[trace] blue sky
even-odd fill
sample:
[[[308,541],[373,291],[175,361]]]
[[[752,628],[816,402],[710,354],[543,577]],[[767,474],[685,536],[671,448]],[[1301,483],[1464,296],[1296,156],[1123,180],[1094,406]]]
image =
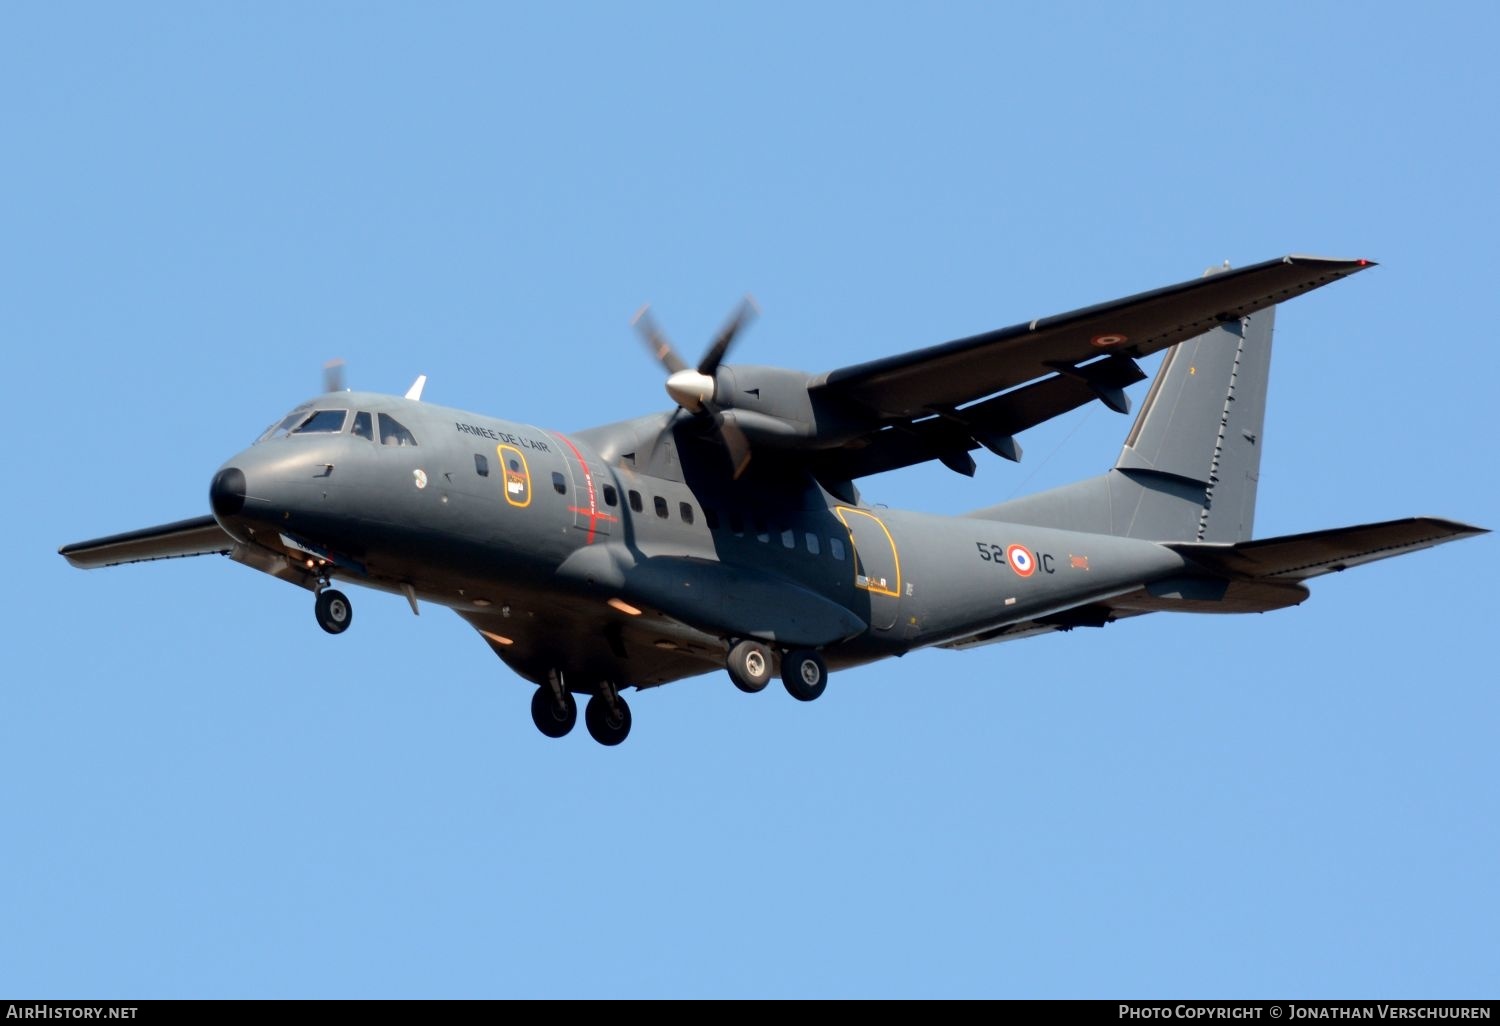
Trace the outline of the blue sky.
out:
[[[60,544],[205,513],[211,473],[285,409],[320,390],[322,363],[342,357],[354,388],[400,392],[425,372],[428,400],[568,431],[665,407],[661,375],[628,326],[646,300],[682,350],[696,354],[746,291],[763,307],[732,359],[823,371],[1291,252],[1377,259],[1381,267],[1291,302],[1279,312],[1256,534],[1273,535],[1423,513],[1500,527],[1490,423],[1497,260],[1495,7],[1486,4],[1038,5],[1033,4],[10,4],[0,14],[0,320],[11,444],[1,448],[10,567],[0,708],[0,994],[16,997],[1491,998],[1500,993],[1494,535],[1320,579],[1302,608],[1245,617],[1160,616],[962,653],[931,651],[836,675],[818,703],[740,693],[719,673],[638,694],[626,745],[543,739],[528,718],[529,691],[455,615],[360,591],[350,633],[324,636],[305,593],[217,557],[81,573],[55,555]],[[934,465],[863,482],[869,500],[955,513],[1098,472],[1113,462],[1129,422],[1098,407],[1028,433],[1020,466],[984,455],[972,481]]]

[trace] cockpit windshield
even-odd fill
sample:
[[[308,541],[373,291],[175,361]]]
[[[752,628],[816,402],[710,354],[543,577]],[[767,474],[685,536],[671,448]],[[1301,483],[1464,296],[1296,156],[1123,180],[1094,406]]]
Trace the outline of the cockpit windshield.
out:
[[[257,440],[257,442],[264,441],[271,438],[278,438],[286,436],[299,423],[307,417],[308,406],[302,406],[294,410],[279,422],[266,429]]]
[[[291,434],[312,433],[341,433],[348,416],[348,411],[341,409],[330,409],[314,410],[305,405],[294,410],[279,422],[262,433],[256,442],[285,437]]]
[[[341,433],[349,411],[341,409],[325,409],[314,411],[308,417],[291,430],[295,434],[310,433]]]
[[[411,431],[394,418],[384,413],[373,415],[367,411],[350,411],[346,409],[315,409],[310,405],[302,405],[262,433],[257,442],[303,434],[340,434],[352,422],[352,435],[373,441],[378,439],[381,445],[411,447],[418,444]],[[378,434],[373,430],[378,423]]]

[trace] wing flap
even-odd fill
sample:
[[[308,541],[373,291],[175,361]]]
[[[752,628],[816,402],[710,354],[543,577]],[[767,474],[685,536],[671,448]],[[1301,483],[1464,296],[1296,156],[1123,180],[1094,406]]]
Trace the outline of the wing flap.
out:
[[[1231,544],[1195,543],[1167,543],[1167,547],[1213,572],[1231,577],[1260,580],[1272,579],[1300,581],[1471,536],[1488,533],[1486,529],[1442,518],[1416,517]]]
[[[93,569],[138,562],[212,554],[229,554],[236,544],[212,516],[203,516],[158,526],[67,545],[59,549],[59,553],[73,566],[83,569]]]

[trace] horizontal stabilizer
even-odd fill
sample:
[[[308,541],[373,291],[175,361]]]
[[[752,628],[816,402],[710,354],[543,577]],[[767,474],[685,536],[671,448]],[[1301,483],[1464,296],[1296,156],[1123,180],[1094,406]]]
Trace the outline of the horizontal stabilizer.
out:
[[[229,554],[236,544],[211,515],[63,546],[59,551],[73,566],[84,569],[93,569],[145,561],[211,554]]]
[[[1299,581],[1390,557],[1485,533],[1487,529],[1445,519],[1418,517],[1231,544],[1180,542],[1166,543],[1167,547],[1217,574],[1242,579]]]

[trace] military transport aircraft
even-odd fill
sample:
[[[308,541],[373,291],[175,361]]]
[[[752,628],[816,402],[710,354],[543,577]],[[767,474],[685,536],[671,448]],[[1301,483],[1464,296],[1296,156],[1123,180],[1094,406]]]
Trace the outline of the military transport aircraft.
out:
[[[673,409],[570,434],[423,402],[424,376],[402,397],[351,391],[331,379],[325,393],[297,406],[211,476],[210,515],[65,546],[59,553],[81,568],[214,552],[312,591],[317,624],[333,635],[351,626],[352,604],[333,582],[357,583],[456,610],[514,672],[533,684],[531,715],[542,734],[560,738],[575,725],[579,695],[586,695],[586,729],[602,745],[620,744],[632,727],[624,693],[723,669],[742,692],[760,692],[777,673],[794,699],[816,700],[835,671],[932,645],[955,649],[1110,623],[1149,612],[1252,613],[1297,605],[1309,596],[1309,578],[1484,532],[1484,528],[1425,516],[1252,541],[1275,304],[1374,266],[1368,261],[1289,256],[1235,269],[1211,268],[1202,277],[1099,305],[825,373],[724,363],[729,347],[756,310],[746,301],[694,367],[683,360],[644,309],[634,324],[665,369]],[[1096,478],[951,517],[864,504],[856,480],[930,460],[973,476],[977,449],[1019,461],[1022,431],[1093,401],[1127,414],[1126,388],[1146,377],[1137,361],[1167,350],[1113,467]]]

